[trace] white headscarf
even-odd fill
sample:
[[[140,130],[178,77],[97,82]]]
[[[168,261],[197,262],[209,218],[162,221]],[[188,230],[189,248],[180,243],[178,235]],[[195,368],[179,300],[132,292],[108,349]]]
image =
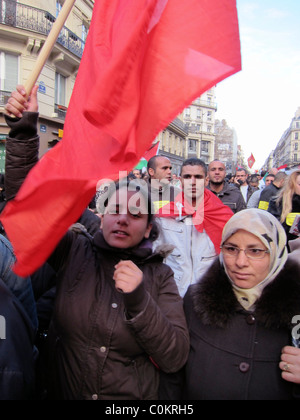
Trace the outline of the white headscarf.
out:
[[[220,260],[223,265],[227,275],[231,282],[235,293],[242,306],[248,310],[252,308],[258,298],[262,295],[263,289],[275,279],[283,268],[288,258],[288,253],[286,245],[287,239],[284,229],[278,220],[271,214],[263,210],[254,208],[244,210],[237,213],[228,221],[223,230],[221,246],[234,234],[240,230],[244,230],[256,236],[265,246],[270,252],[270,268],[268,276],[260,283],[251,289],[242,289],[236,286],[228,274],[224,261],[222,251],[220,255]]]

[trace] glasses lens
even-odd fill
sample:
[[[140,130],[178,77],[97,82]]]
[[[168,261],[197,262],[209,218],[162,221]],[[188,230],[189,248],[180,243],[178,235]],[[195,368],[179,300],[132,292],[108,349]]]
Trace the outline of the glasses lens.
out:
[[[224,254],[231,256],[237,256],[239,253],[239,248],[234,247],[232,246],[228,246],[224,245],[222,248]]]
[[[244,251],[246,255],[249,259],[255,259],[253,260],[263,259],[266,254],[269,252],[261,249],[251,248],[245,250],[241,250],[238,248],[233,246],[227,245],[229,246],[224,245],[222,248],[224,254],[229,255],[227,256],[237,257],[241,251]]]
[[[266,251],[261,249],[250,248],[245,251],[246,255],[251,259],[261,259],[265,257]]]

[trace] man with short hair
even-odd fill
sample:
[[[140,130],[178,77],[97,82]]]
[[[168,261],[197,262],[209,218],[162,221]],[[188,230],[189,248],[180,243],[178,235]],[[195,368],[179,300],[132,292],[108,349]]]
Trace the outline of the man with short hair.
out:
[[[211,191],[226,205],[235,213],[242,210],[246,208],[246,205],[243,197],[241,193],[234,185],[230,184],[225,181],[226,173],[225,166],[222,162],[218,160],[214,160],[209,164],[208,169],[208,184],[207,188]]]
[[[175,200],[160,209],[157,215],[157,221],[160,227],[160,236],[154,244],[155,250],[159,247],[167,250],[169,244],[173,250],[165,257],[165,263],[171,267],[181,296],[184,296],[189,286],[200,279],[220,252],[220,245],[223,228],[233,214],[230,208],[222,203],[212,192],[205,188],[206,184],[207,171],[206,164],[200,159],[192,158],[185,161],[182,166],[181,171],[182,190]]]
[[[253,187],[252,187],[247,183],[248,175],[247,170],[243,168],[239,168],[236,172],[236,177],[238,184],[236,184],[237,188],[239,188],[244,198],[246,204],[246,206],[248,202],[253,193],[258,189]]]
[[[287,174],[284,172],[279,172],[274,176],[274,181],[265,187],[261,193],[258,208],[261,209],[268,211],[270,200],[278,194],[282,187],[283,187],[287,177]]]
[[[263,189],[260,189],[260,188],[252,194],[247,204],[247,208],[257,208],[259,207],[260,199]],[[265,182],[264,187],[264,188],[268,186],[273,183],[275,176],[276,175],[270,174],[266,176],[264,182]]]
[[[135,177],[135,178],[140,179],[142,178],[142,174],[140,169],[134,168],[132,172]]]
[[[149,176],[150,192],[154,207],[156,212],[163,206],[174,200],[176,196],[179,192],[179,189],[175,188],[171,183],[172,177],[172,166],[171,162],[167,157],[163,156],[156,155],[149,160],[147,165],[147,169]]]

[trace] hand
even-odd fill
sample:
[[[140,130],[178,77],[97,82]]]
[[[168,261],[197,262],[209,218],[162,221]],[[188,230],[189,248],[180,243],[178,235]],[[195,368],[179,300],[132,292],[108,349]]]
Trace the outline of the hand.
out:
[[[281,357],[280,368],[283,372],[282,373],[282,378],[287,381],[297,384],[300,384],[300,349],[293,347],[288,346],[283,348]]]
[[[38,112],[38,105],[37,94],[38,86],[34,86],[31,92],[30,97],[27,98],[27,94],[23,85],[18,85],[15,92],[14,90],[11,95],[5,107],[6,114],[10,116],[14,116],[20,118],[22,117],[24,111],[31,112]]]
[[[115,285],[116,289],[124,293],[130,293],[134,291],[141,283],[143,279],[143,272],[131,261],[120,261],[115,267],[115,271],[113,279],[115,280]]]

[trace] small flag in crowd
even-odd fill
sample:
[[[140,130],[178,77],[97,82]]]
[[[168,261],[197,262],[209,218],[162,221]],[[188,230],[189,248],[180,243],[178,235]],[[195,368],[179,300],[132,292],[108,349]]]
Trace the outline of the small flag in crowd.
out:
[[[120,171],[130,171],[150,147],[156,137],[182,110],[203,93],[227,77],[241,70],[240,41],[236,5],[236,0],[124,0],[95,0],[91,24],[79,70],[66,117],[63,139],[41,159],[30,172],[15,199],[7,204],[1,219],[7,234],[13,245],[17,260],[14,271],[22,276],[30,274],[43,264],[72,223],[76,222],[95,193],[98,181],[104,178],[117,179]]]
[[[252,168],[255,162],[255,159],[252,153],[251,155],[248,159],[248,165],[250,169]]]

